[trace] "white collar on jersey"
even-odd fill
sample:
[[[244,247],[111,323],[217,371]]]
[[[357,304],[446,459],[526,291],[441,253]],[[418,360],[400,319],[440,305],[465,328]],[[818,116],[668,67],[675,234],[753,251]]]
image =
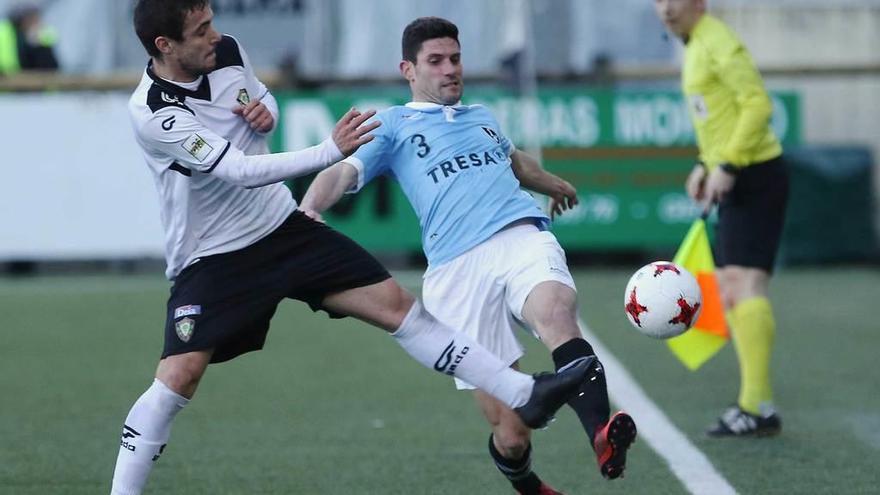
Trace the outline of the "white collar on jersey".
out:
[[[424,102],[421,101],[417,102],[412,102],[406,103],[406,107],[418,110],[430,110],[442,108],[464,108],[467,106],[462,105],[460,101],[453,105],[441,105],[437,103],[429,102]]]
[[[160,78],[169,83],[191,91],[196,91],[202,83],[202,79],[206,76],[200,74],[194,81],[190,82],[181,82],[175,81],[168,79]]]

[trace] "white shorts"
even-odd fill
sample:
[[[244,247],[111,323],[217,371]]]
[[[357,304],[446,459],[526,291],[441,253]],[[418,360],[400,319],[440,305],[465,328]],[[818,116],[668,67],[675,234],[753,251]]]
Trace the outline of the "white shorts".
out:
[[[524,351],[515,334],[517,321],[522,322],[522,312],[525,301],[535,286],[546,281],[556,281],[577,290],[567,266],[564,252],[553,234],[531,225],[517,225],[500,231],[482,243],[450,261],[435,267],[430,267],[425,274],[422,295],[425,308],[442,322],[457,330],[464,332],[508,364],[513,364],[522,356]],[[455,378],[457,389],[474,389],[472,385]]]

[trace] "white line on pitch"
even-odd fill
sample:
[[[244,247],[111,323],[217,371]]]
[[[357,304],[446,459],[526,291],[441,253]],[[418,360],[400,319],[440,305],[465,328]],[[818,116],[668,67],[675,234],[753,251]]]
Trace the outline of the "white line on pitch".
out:
[[[606,370],[609,398],[616,404],[631,415],[636,420],[638,429],[638,438],[643,440],[661,457],[667,462],[673,473],[681,482],[689,492],[695,495],[735,495],[736,491],[714,467],[705,455],[693,445],[646,394],[621,363],[599,340],[589,329],[583,321],[579,319],[579,325],[586,340],[591,344]]]

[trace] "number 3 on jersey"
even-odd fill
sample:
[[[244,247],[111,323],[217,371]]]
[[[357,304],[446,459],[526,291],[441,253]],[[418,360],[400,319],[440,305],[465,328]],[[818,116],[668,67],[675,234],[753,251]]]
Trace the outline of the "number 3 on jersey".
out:
[[[420,134],[416,134],[411,137],[409,141],[414,144],[418,147],[417,156],[420,158],[424,158],[430,151],[430,146],[426,142],[426,140],[424,136]]]

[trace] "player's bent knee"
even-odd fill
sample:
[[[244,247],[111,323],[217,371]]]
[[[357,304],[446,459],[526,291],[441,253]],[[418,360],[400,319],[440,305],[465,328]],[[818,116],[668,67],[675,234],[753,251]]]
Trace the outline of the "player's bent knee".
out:
[[[527,322],[541,335],[541,339],[552,349],[573,338],[581,337],[577,322],[577,307],[574,298],[568,298],[566,294],[561,294],[560,298],[547,298],[540,300],[527,301],[527,306],[523,309],[523,314]]]
[[[354,289],[348,291],[345,293],[358,293],[375,304],[381,305],[386,310],[400,311],[407,312],[416,298],[392,278],[383,281],[367,287]]]
[[[388,294],[383,300],[385,308],[384,309],[392,315],[391,320],[397,323],[391,325],[391,330],[396,330],[410,312],[416,300],[414,296],[392,279],[389,279],[387,288]]]
[[[189,398],[193,395],[205,371],[211,355],[196,352],[170,356],[162,359],[156,372],[156,378],[177,394]]]
[[[722,299],[726,308],[732,308],[744,300],[763,294],[764,290],[762,289],[766,284],[767,276],[760,270],[749,268],[733,266],[729,266],[724,268],[719,278]]]
[[[534,288],[525,301],[523,309],[524,316],[532,318],[537,325],[557,325],[563,322],[576,321],[577,307],[576,292],[569,287],[556,281],[547,281],[540,284]]]

